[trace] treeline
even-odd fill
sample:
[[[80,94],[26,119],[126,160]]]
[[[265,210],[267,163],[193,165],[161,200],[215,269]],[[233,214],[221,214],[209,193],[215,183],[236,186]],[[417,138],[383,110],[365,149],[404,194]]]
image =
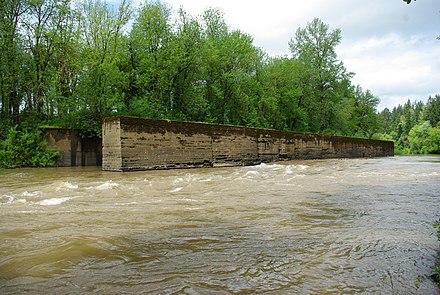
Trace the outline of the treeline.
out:
[[[381,128],[376,108],[380,100],[369,91],[351,83],[352,73],[348,72],[336,55],[335,48],[341,41],[341,31],[331,29],[319,19],[314,19],[303,28],[299,28],[288,44],[291,52],[291,57],[269,57],[262,49],[255,46],[251,36],[239,30],[229,28],[220,10],[209,9],[198,16],[189,15],[182,8],[175,12],[161,1],[147,1],[138,8],[132,7],[124,0],[118,6],[112,6],[101,0],[2,0],[0,5],[0,151],[9,149],[7,142],[15,142],[8,136],[31,132],[37,126],[45,125],[80,128],[85,136],[100,135],[102,118],[113,115],[128,115],[155,118],[250,126],[304,132],[322,133],[371,138]]]
[[[135,11],[124,0],[117,8],[99,0],[6,0],[1,2],[1,54],[0,88],[2,126],[10,126],[31,118],[57,125],[69,125],[97,132],[102,118],[115,114],[241,125],[310,132],[333,133],[348,135],[371,136],[378,127],[375,114],[378,99],[369,92],[351,84],[351,75],[337,58],[335,48],[341,41],[341,30],[332,31],[321,20],[315,19],[304,28],[299,28],[289,44],[293,57],[268,57],[262,49],[256,47],[251,36],[238,30],[233,30],[226,24],[221,12],[211,8],[199,16],[191,16],[182,9],[173,14],[171,9],[160,1],[147,2]]]
[[[396,153],[407,154],[417,154],[440,153],[440,94],[434,97],[430,97],[426,104],[422,102],[411,102],[409,99],[403,106],[399,105],[392,110],[386,109],[379,113],[379,118],[381,123],[380,136],[384,139],[395,141],[395,147]]]

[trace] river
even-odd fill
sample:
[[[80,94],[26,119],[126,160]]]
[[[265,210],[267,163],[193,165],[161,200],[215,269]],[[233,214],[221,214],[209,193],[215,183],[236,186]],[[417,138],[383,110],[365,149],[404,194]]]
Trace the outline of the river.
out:
[[[440,294],[438,287],[430,278],[440,245],[431,224],[440,218],[440,157],[426,156],[422,157],[406,157],[296,161],[245,167],[136,172],[124,173],[104,172],[97,168],[59,168],[0,170],[0,294],[256,294],[350,294],[357,293],[380,294]]]

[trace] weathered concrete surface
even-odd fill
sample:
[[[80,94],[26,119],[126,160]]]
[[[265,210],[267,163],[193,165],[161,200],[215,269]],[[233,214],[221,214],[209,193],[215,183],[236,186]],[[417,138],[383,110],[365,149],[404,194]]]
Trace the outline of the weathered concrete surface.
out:
[[[132,117],[115,117],[104,120],[103,127],[103,156],[102,169],[110,171],[122,171],[160,169],[249,165],[286,160],[305,159],[340,158],[371,157],[394,156],[394,142],[362,139],[345,137],[297,133],[281,131],[231,126],[136,118]]]
[[[102,141],[98,138],[81,138],[79,130],[63,128],[45,128],[45,139],[47,142],[47,146],[60,152],[60,155],[57,159],[57,166],[62,167],[87,166],[101,166],[102,162]]]

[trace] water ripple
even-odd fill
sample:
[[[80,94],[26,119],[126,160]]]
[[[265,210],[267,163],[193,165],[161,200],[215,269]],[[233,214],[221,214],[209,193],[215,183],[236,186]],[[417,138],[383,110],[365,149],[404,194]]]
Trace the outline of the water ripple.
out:
[[[414,286],[418,276],[428,277],[434,263],[438,244],[431,225],[438,217],[440,184],[439,161],[425,157],[302,161],[243,167],[123,173],[105,173],[97,169],[87,168],[79,170],[45,169],[3,172],[0,182],[0,294],[39,294],[49,290],[61,294],[133,294],[140,293],[163,294],[352,294],[358,293],[379,294],[438,294],[438,287],[428,279],[418,289]]]

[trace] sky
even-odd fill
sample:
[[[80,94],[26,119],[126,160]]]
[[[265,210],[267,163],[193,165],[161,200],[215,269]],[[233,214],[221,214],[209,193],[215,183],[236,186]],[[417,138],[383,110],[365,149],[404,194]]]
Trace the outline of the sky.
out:
[[[380,98],[379,111],[386,107],[391,109],[399,104],[404,104],[408,99],[426,102],[429,96],[440,94],[440,40],[436,40],[440,33],[440,0],[417,0],[408,5],[403,0],[308,0],[276,0],[266,1],[244,0],[161,0],[177,11],[180,7],[193,16],[201,15],[207,8],[217,8],[224,13],[224,18],[231,29],[237,29],[252,36],[254,40],[254,45],[261,48],[271,56],[290,56],[288,44],[299,27],[303,28],[317,16],[333,30],[339,28],[342,32],[342,39],[336,50],[338,57],[344,64],[348,71],[356,73],[352,81],[354,85],[360,85],[364,90],[369,89],[372,93]],[[133,0],[134,6],[144,0]]]

